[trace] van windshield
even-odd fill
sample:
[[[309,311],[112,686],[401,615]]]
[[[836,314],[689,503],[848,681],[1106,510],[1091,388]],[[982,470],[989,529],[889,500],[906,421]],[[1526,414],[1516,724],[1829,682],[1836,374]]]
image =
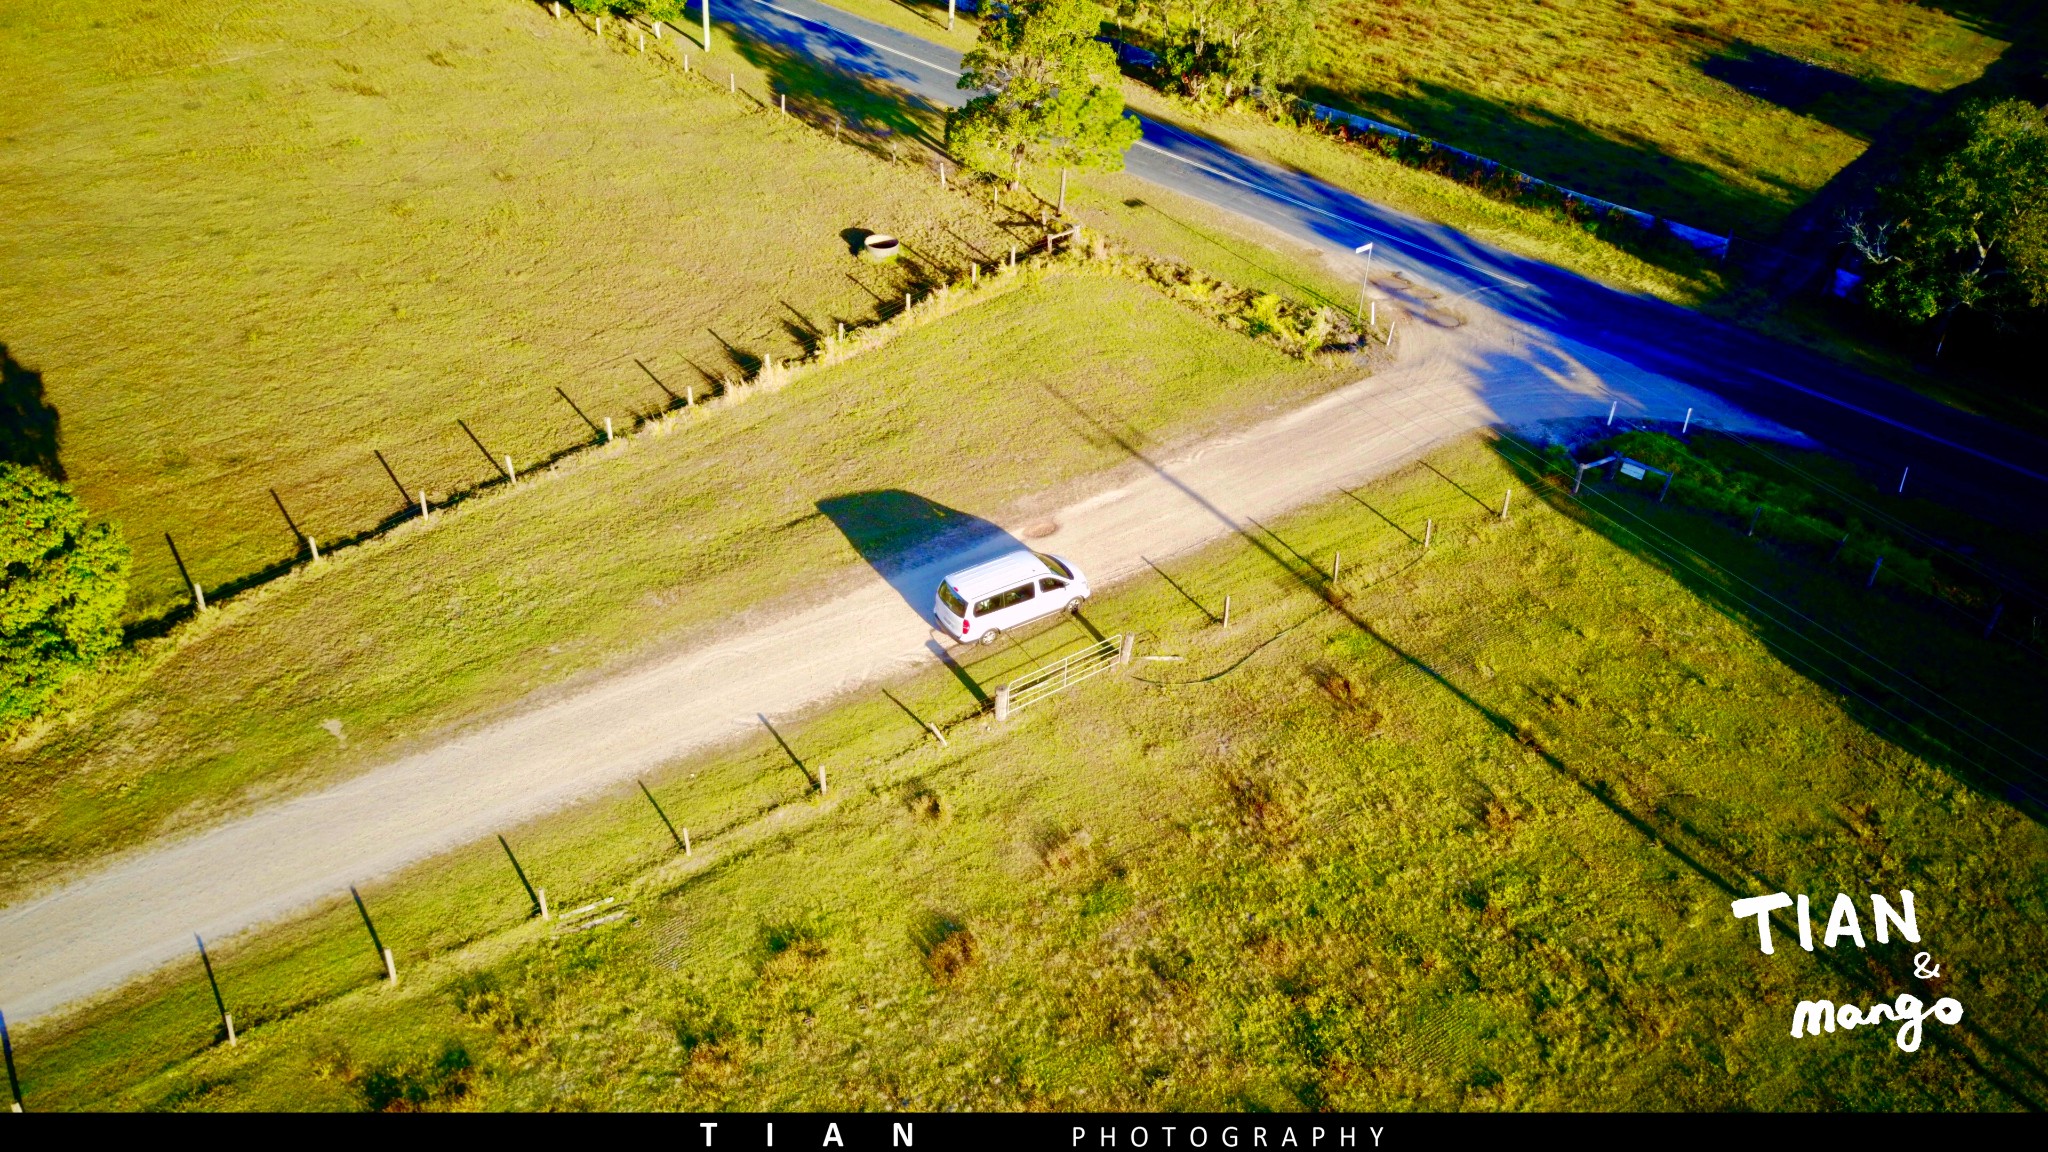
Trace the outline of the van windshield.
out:
[[[949,584],[942,582],[938,589],[938,598],[945,607],[957,617],[965,619],[967,615],[967,606],[964,600]]]
[[[1069,580],[1073,579],[1073,574],[1070,569],[1056,558],[1048,554],[1032,553],[1049,569],[1064,579]]]

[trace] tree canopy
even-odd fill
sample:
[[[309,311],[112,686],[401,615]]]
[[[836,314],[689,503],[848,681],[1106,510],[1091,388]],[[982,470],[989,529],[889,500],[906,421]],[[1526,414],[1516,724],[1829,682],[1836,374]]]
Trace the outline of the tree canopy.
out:
[[[1142,134],[1137,120],[1125,115],[1114,53],[1109,45],[1095,41],[1101,11],[1089,0],[1020,0],[993,8],[984,16],[977,48],[965,57],[959,87],[983,92],[947,117],[947,148],[965,164],[982,171],[1019,177],[1031,166],[1052,164],[1064,167],[1121,169],[1123,154]]]
[[[1944,334],[1958,310],[1977,311],[2004,325],[2023,312],[2048,306],[2048,120],[2041,109],[2017,99],[1966,104],[1948,129],[1931,140],[1927,151],[1883,197],[1887,220],[1874,225],[1862,220],[1851,223],[1852,238],[1872,267],[1869,300],[1878,310],[1916,324],[1939,321]]]
[[[33,717],[67,676],[103,656],[120,642],[119,616],[125,602],[130,553],[117,531],[108,524],[89,524],[83,508],[65,487],[35,468],[0,461],[0,732]]]
[[[1160,11],[1164,27],[1161,68],[1191,96],[1207,95],[1219,81],[1221,98],[1229,100],[1238,90],[1259,86],[1275,87],[1293,81],[1306,66],[1314,41],[1315,25],[1328,0],[1162,0]]]

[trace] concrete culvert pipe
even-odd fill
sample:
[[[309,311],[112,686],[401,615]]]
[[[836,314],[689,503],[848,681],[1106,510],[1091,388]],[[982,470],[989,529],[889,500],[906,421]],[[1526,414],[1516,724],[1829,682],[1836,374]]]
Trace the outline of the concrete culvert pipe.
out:
[[[884,262],[895,259],[901,251],[900,241],[892,236],[881,234],[871,234],[864,239],[862,252],[865,259],[877,262]]]

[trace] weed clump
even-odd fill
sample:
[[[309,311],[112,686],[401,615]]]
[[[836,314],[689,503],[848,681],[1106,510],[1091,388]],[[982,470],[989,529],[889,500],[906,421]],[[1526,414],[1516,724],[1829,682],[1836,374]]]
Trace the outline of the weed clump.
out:
[[[901,801],[912,817],[920,821],[937,822],[948,814],[937,792],[921,779],[914,779],[904,785],[900,793]]]
[[[764,923],[761,933],[762,946],[766,956],[764,972],[769,969],[798,970],[809,967],[829,955],[824,927],[814,916]]]
[[[438,1054],[380,1064],[367,1068],[357,1065],[348,1050],[337,1043],[325,1046],[313,1055],[312,1070],[318,1078],[342,1081],[353,1089],[367,1111],[380,1112],[413,1112],[456,1100],[470,1093],[475,1067],[466,1048],[452,1039],[444,1044]]]
[[[1084,829],[1069,829],[1048,825],[1040,829],[1035,837],[1034,848],[1043,867],[1050,873],[1067,874],[1081,872],[1092,859],[1092,836]]]
[[[953,983],[978,960],[978,941],[964,923],[944,914],[930,913],[912,929],[912,942],[922,954],[934,980],[942,985]]]

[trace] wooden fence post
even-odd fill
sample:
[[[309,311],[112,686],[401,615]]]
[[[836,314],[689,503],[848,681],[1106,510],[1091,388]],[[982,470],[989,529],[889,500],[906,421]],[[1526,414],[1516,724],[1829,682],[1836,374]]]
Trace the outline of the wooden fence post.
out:
[[[1128,666],[1132,660],[1135,646],[1136,634],[1132,632],[1124,632],[1121,637],[1118,661],[1119,666]]]
[[[1866,589],[1873,588],[1882,566],[1885,558],[1881,555],[1876,558],[1866,582]]]
[[[1505,491],[1504,496],[1503,503],[1499,518],[1504,521],[1508,518],[1512,491],[1511,487]]]
[[[1230,626],[1232,606],[1232,600],[1231,596],[1227,594],[1225,600],[1224,610],[1221,622],[1221,626],[1226,629]]]
[[[998,686],[994,701],[995,717],[999,722],[1007,721],[1010,709],[1010,689],[1008,685]]]
[[[1423,544],[1425,549],[1431,547],[1433,535],[1433,518],[1426,520],[1425,537]]]

